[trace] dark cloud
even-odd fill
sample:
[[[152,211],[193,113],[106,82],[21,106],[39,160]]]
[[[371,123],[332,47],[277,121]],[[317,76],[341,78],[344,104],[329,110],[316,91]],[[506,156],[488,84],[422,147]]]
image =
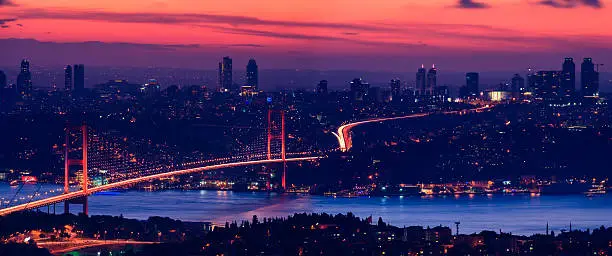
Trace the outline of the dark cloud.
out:
[[[396,28],[375,26],[363,24],[343,23],[309,22],[281,20],[269,20],[246,16],[193,13],[184,13],[180,14],[172,13],[120,13],[89,10],[72,10],[58,9],[54,10],[38,9],[26,9],[19,12],[16,16],[21,19],[50,19],[73,20],[83,20],[102,21],[126,23],[176,24],[223,24],[235,26],[247,25],[251,26],[258,25],[288,27],[303,27],[338,29],[342,29],[364,31],[395,31]]]
[[[11,19],[0,19],[0,25],[5,25],[9,23],[17,21],[17,19],[13,18],[9,18]]]
[[[343,32],[344,35],[349,35],[354,36],[355,35],[359,35],[359,33],[353,32]]]
[[[9,25],[0,25],[0,28],[9,28]]]
[[[112,47],[135,48],[141,48],[145,50],[160,50],[164,51],[180,49],[197,49],[202,46],[198,44],[154,44],[134,43],[130,43],[120,42],[110,43],[99,41],[85,41],[87,42],[67,43],[62,43],[65,45],[70,45],[89,46],[93,48],[100,47],[107,47],[112,46]],[[50,43],[52,42],[39,42],[42,44]]]
[[[9,0],[0,0],[0,7],[5,6],[16,6],[16,5],[13,1]]]
[[[582,6],[586,6],[594,8],[601,8],[603,7],[603,3],[599,0],[543,0],[538,2],[538,4],[552,7],[557,8],[573,8]]]
[[[258,44],[232,44],[228,46],[233,47],[243,47],[260,48],[265,47],[264,45]]]
[[[491,7],[488,4],[480,2],[477,2],[473,0],[459,0],[458,4],[456,6],[457,8],[470,9],[482,9]]]
[[[292,33],[261,30],[239,28],[231,27],[227,27],[203,25],[203,27],[211,28],[218,32],[227,34],[246,35],[263,37],[287,39],[305,40],[322,41],[333,41],[354,43],[362,45],[383,46],[413,47],[420,46],[427,46],[426,44],[420,43],[415,44],[398,42],[398,43],[391,42],[371,41],[349,38],[320,35],[315,35]]]

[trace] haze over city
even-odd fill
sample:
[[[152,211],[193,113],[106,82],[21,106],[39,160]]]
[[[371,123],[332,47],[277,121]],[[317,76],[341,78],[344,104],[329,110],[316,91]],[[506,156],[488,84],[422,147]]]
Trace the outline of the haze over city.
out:
[[[421,64],[436,63],[441,70],[463,72],[475,69],[482,71],[523,71],[529,66],[544,69],[556,68],[558,59],[566,56],[612,58],[612,51],[607,47],[612,41],[610,10],[604,1],[590,0],[501,0],[495,1],[457,0],[403,1],[399,0],[354,2],[346,0],[322,1],[277,1],[273,0],[201,1],[188,0],[156,1],[139,0],[127,1],[110,0],[72,1],[3,0],[0,9],[0,48],[5,50],[0,61],[1,66],[12,65],[28,55],[36,65],[60,65],[77,62],[95,66],[147,66],[213,69],[219,55],[231,55],[239,64],[254,56],[265,69],[289,69],[397,71],[411,70]]]

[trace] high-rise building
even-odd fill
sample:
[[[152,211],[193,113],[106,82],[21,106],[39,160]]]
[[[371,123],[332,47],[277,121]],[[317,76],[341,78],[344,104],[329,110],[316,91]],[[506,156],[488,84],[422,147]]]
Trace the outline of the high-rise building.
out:
[[[466,73],[466,84],[467,96],[472,97],[478,96],[479,92],[479,73],[473,72],[469,72],[471,73]]]
[[[75,64],[73,68],[74,78],[73,83],[74,81],[74,91],[78,93],[80,93],[84,91],[85,87],[85,76],[84,65],[82,64]]]
[[[6,87],[7,85],[7,78],[5,73],[1,70],[0,71],[0,90]]]
[[[560,87],[561,91],[561,95],[568,96],[570,96],[574,94],[575,88],[575,64],[573,60],[573,58],[565,58],[562,66],[561,79],[561,83]]]
[[[254,87],[255,90],[258,90],[258,67],[255,60],[254,59],[250,59],[246,67],[246,85]]]
[[[546,100],[550,100],[557,99],[559,95],[559,91],[561,80],[561,72],[557,71],[539,71],[535,74],[534,81],[533,92],[536,97]]]
[[[369,88],[369,84],[364,81],[360,78],[354,78],[350,83],[350,90],[354,101],[363,101],[365,96],[368,94]]]
[[[431,92],[432,91],[437,87],[437,68],[435,68],[435,63],[429,71],[428,70],[427,79],[427,90]]]
[[[592,60],[592,58],[584,58],[584,59],[581,65],[581,94],[586,97],[596,96],[599,95],[599,73],[595,69],[595,65]]]
[[[511,86],[512,92],[524,93],[526,90],[525,83],[525,79],[520,76],[519,74],[515,74],[512,79],[511,82]]]
[[[30,70],[30,64],[28,60],[24,59],[21,63],[20,72],[17,78],[17,90],[18,92],[22,97],[31,95],[32,87],[32,78]]]
[[[73,76],[72,67],[69,65],[67,65],[64,70],[65,88],[66,91],[71,91],[73,86]]]
[[[526,76],[527,88],[527,90],[531,91],[532,93],[534,92],[534,88],[536,84],[537,73],[533,70],[534,69],[529,68]]]
[[[416,90],[422,91],[421,92],[421,94],[424,94],[425,91],[427,86],[426,73],[427,72],[423,65],[419,68],[416,74]]]
[[[329,93],[328,92],[328,81],[326,80],[321,80],[318,84],[316,90],[317,94],[321,94],[321,95]]]
[[[230,57],[226,56],[225,58],[224,56],[222,62],[219,62],[219,70],[218,74],[219,76],[219,86],[224,90],[229,91],[233,91],[232,70],[232,60]]]
[[[390,82],[391,92],[392,98],[395,100],[399,99],[399,98],[401,94],[401,82],[400,80],[396,78],[397,79],[392,79]]]

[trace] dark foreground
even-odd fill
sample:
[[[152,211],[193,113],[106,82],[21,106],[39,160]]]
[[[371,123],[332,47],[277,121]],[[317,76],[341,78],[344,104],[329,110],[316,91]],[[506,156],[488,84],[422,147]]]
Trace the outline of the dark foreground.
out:
[[[593,230],[570,230],[557,233],[523,236],[487,231],[469,235],[455,235],[449,227],[395,227],[387,224],[381,219],[372,223],[372,218],[360,219],[351,213],[334,215],[322,214],[295,214],[286,218],[260,219],[255,215],[251,221],[239,223],[227,223],[223,226],[212,229],[207,223],[184,222],[167,218],[152,217],[144,221],[108,216],[47,215],[43,213],[27,212],[0,218],[0,255],[50,255],[47,245],[59,242],[67,245],[85,240],[130,241],[141,241],[160,242],[159,244],[98,247],[78,250],[85,254],[122,255],[610,255],[612,251],[612,228],[600,228]]]

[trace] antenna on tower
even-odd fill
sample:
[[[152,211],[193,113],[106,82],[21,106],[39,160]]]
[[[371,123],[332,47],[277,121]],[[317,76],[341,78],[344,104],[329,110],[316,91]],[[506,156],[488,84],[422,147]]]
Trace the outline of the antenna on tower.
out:
[[[460,223],[458,220],[456,223],[455,221],[456,229],[456,234],[458,237],[459,233],[459,227]]]

